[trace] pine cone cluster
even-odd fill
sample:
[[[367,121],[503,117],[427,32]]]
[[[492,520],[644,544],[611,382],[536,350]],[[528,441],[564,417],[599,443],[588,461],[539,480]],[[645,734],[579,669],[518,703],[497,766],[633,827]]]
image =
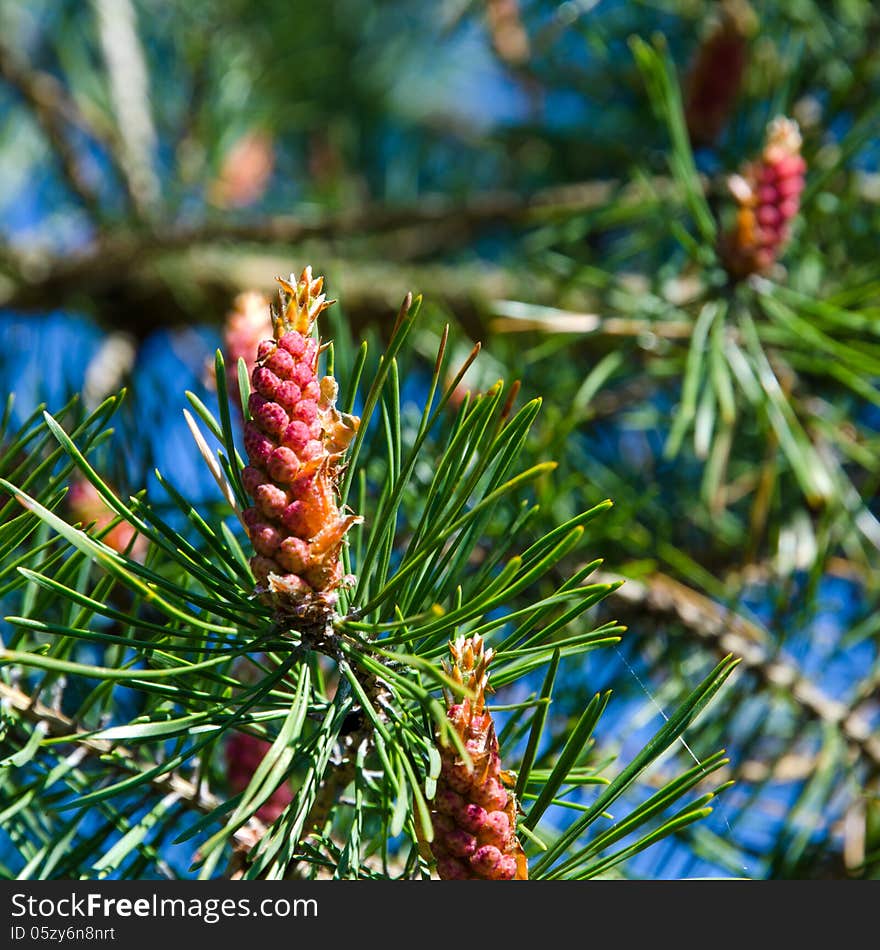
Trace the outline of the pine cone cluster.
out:
[[[525,880],[528,875],[526,858],[516,835],[517,810],[514,795],[506,786],[510,784],[509,776],[501,770],[497,739],[492,718],[485,705],[485,694],[488,683],[488,667],[493,655],[479,636],[450,643],[452,665],[447,671],[473,694],[474,698],[448,704],[447,715],[469,755],[469,763],[453,745],[441,746],[441,769],[432,806],[434,837],[430,847],[437,863],[437,875],[442,879]]]
[[[259,343],[248,406],[250,418],[245,424],[244,441],[249,463],[242,473],[244,487],[255,503],[242,514],[256,554],[250,563],[259,587],[276,607],[315,622],[326,616],[336,602],[336,590],[344,581],[340,555],[345,533],[361,518],[340,512],[337,501],[337,482],[343,453],[356,432],[359,420],[336,410],[337,382],[331,377],[317,378],[319,343],[309,334],[319,314],[331,304],[322,292],[323,278],[312,278],[311,268],[306,268],[298,281],[278,279],[281,289],[281,309],[273,312],[274,339]]]
[[[778,117],[769,124],[764,147],[760,158],[748,165],[741,175],[732,176],[728,184],[738,206],[735,227],[726,237],[721,250],[729,273],[738,278],[768,271],[779,257],[789,238],[790,224],[799,211],[800,198],[805,182],[806,163],[800,153],[801,137],[796,121],[783,117]]]

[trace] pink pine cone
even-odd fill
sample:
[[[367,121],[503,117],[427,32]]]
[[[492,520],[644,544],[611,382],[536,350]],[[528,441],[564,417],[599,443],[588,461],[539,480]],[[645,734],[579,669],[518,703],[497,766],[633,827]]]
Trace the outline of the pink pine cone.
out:
[[[772,264],[788,240],[790,223],[799,211],[799,199],[805,185],[804,174],[807,166],[801,155],[787,151],[782,145],[767,150],[757,176],[758,187],[755,217],[758,225],[757,238],[758,248],[756,258],[760,269],[765,269]]]
[[[477,694],[474,700],[448,704],[447,717],[464,744],[471,761],[467,762],[451,744],[440,747],[441,767],[432,806],[433,840],[430,848],[437,862],[437,874],[442,879],[514,880],[527,878],[527,864],[516,834],[516,803],[513,795],[505,786],[506,774],[502,771],[493,720],[483,704],[492,651],[484,650],[481,637],[449,644],[454,662],[450,674]]]
[[[256,362],[251,376],[253,389],[248,406],[250,417],[244,428],[244,445],[250,464],[241,472],[244,486],[254,503],[242,515],[256,553],[250,563],[258,583],[274,603],[302,615],[329,610],[335,602],[335,591],[344,581],[340,556],[345,533],[360,518],[340,513],[336,498],[336,481],[342,453],[357,430],[358,419],[340,414],[335,408],[336,384],[331,377],[317,378],[319,346],[308,334],[316,318],[329,305],[322,292],[323,278],[313,279],[307,267],[298,282],[282,280],[282,311],[274,317],[275,339],[261,341],[255,348]]]
[[[761,157],[746,168],[743,174],[731,177],[730,186],[738,205],[735,229],[726,237],[722,251],[728,271],[736,278],[768,271],[780,256],[789,238],[791,222],[799,212],[801,194],[805,185],[806,164],[800,153],[801,139],[796,122],[780,116],[768,126],[766,142]]]

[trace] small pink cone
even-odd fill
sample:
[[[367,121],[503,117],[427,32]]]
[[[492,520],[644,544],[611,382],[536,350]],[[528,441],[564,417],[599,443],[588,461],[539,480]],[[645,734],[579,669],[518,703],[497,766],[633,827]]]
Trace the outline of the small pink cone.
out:
[[[336,602],[336,590],[345,582],[340,557],[346,532],[361,519],[344,513],[338,508],[336,484],[343,454],[357,430],[359,419],[341,414],[335,407],[337,388],[335,379],[317,376],[319,345],[309,334],[320,313],[332,303],[324,298],[322,277],[314,278],[308,266],[299,278],[277,279],[281,287],[281,308],[271,316],[271,338],[248,343],[255,359],[249,408],[252,417],[244,426],[244,443],[249,462],[243,473],[243,483],[255,504],[242,515],[256,553],[250,564],[266,599],[280,609],[314,621],[327,616]]]
[[[474,694],[474,699],[447,703],[447,717],[466,748],[471,761],[467,762],[453,745],[440,746],[441,768],[432,805],[433,840],[430,847],[437,864],[437,875],[442,879],[524,880],[528,877],[526,857],[515,833],[517,810],[513,792],[505,787],[505,774],[501,769],[497,739],[491,715],[485,708],[485,693],[488,686],[488,668],[492,655],[479,636],[450,643],[452,665],[448,672]]]

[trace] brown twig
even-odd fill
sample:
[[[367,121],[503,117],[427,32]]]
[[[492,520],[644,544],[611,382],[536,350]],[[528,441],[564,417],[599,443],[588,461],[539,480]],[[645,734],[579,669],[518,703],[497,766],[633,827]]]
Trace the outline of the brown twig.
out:
[[[355,333],[368,323],[388,330],[387,316],[408,289],[415,287],[435,304],[454,311],[457,323],[475,340],[485,333],[483,314],[489,301],[497,296],[550,291],[540,282],[526,285],[524,276],[492,266],[392,265],[384,261],[340,260],[325,247],[276,251],[265,249],[246,250],[229,247],[211,246],[124,262],[110,252],[104,260],[89,258],[81,267],[59,268],[55,271],[35,273],[30,284],[0,283],[0,305],[22,310],[45,309],[47,298],[60,308],[68,301],[88,297],[104,329],[119,329],[142,339],[161,327],[190,326],[195,319],[207,323],[223,321],[234,296],[242,290],[275,290],[267,284],[267,275],[287,274],[299,259],[320,259],[336,294],[345,300],[346,317]]]
[[[192,226],[158,227],[146,233],[119,231],[101,240],[80,255],[43,259],[38,270],[25,265],[15,268],[25,279],[7,293],[3,303],[10,306],[41,306],[50,295],[55,301],[68,294],[99,292],[110,284],[119,287],[160,259],[199,249],[223,250],[231,245],[288,246],[318,239],[336,239],[366,235],[374,236],[416,228],[431,228],[450,223],[468,235],[501,222],[528,222],[558,215],[570,215],[600,207],[617,197],[634,204],[645,199],[645,189],[640,186],[624,186],[614,181],[595,181],[550,188],[526,196],[515,192],[491,192],[460,201],[428,196],[411,205],[371,204],[340,213],[319,216],[275,216],[251,222],[220,221]],[[669,190],[663,179],[650,186],[661,192]]]

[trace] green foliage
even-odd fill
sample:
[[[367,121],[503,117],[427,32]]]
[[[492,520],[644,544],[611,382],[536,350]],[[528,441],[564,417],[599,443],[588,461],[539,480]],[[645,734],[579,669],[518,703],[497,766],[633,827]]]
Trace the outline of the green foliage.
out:
[[[52,212],[0,245],[0,303],[14,310],[71,307],[147,346],[164,327],[174,349],[193,355],[192,327],[221,321],[236,293],[310,259],[342,300],[324,324],[345,409],[368,416],[343,479],[345,500],[366,521],[351,532],[346,565],[358,582],[343,593],[332,656],[278,625],[252,593],[248,545],[230,508],[243,505],[236,415],[221,389],[216,420],[201,389],[186,396],[226,501],[196,500],[170,470],[151,494],[146,464],[131,499],[109,489],[117,469],[108,445],[140,427],[145,374],[120,407],[114,395],[90,418],[75,404],[30,417],[17,434],[5,411],[0,474],[32,507],[0,495],[0,590],[13,626],[4,629],[4,822],[22,858],[4,874],[225,874],[230,835],[243,848],[255,813],[283,775],[298,794],[247,873],[423,874],[415,842],[435,772],[446,639],[480,630],[499,651],[493,675],[504,761],[516,770],[523,839],[536,876],[665,873],[673,849],[655,848],[656,866],[635,853],[661,833],[722,874],[762,877],[877,876],[878,507],[877,174],[880,9],[868,0],[757,3],[742,90],[715,145],[694,151],[688,141],[686,75],[719,5],[685,0],[513,4],[529,44],[524,59],[503,54],[484,2],[267,2],[258,13],[238,0],[122,0],[105,8],[134,13],[125,56],[112,60],[95,4],[7,1],[1,8],[0,211],[18,208],[26,183],[47,192]],[[727,178],[758,154],[767,122],[779,114],[799,120],[807,183],[786,251],[768,274],[731,282],[718,250],[735,213]],[[84,534],[67,527],[63,493],[73,471],[89,467],[107,505],[150,542],[145,561],[102,544],[112,524]],[[354,721],[372,733],[332,824],[305,838],[307,817]],[[244,793],[229,796],[220,749],[234,729],[275,743],[262,776]],[[241,207],[221,196],[238,145],[255,134],[270,144],[275,170]],[[682,738],[668,731],[728,669],[715,665],[730,652],[743,659],[737,674]],[[404,313],[392,333],[391,309],[410,287],[425,295],[421,313]],[[697,821],[711,787],[737,781],[710,821]],[[389,677],[389,709],[364,690],[373,675]],[[653,762],[607,809],[646,748]],[[407,384],[424,380],[428,397],[414,411]],[[652,740],[650,720],[669,716]]]
[[[491,682],[501,691],[545,671],[541,693],[514,704],[516,724],[501,752],[515,767],[519,734],[529,733],[517,781],[536,877],[591,877],[707,813],[708,792],[672,812],[673,806],[727,761],[714,753],[610,825],[603,813],[681,734],[736,665],[729,659],[712,671],[643,750],[613,778],[604,778],[590,756],[591,737],[610,696],[596,696],[556,750],[546,737],[557,669],[620,640],[621,626],[591,623],[589,610],[617,584],[588,582],[598,562],[575,566],[587,526],[609,506],[592,507],[522,548],[523,526],[538,515],[527,489],[555,466],[517,467],[539,401],[511,406],[501,383],[450,408],[460,373],[444,388],[445,346],[438,353],[427,402],[418,420],[402,417],[397,363],[419,308],[404,308],[385,353],[358,361],[334,348],[337,362],[368,367],[363,419],[342,489],[353,487],[365,522],[354,530],[347,561],[358,582],[340,600],[338,617],[319,638],[294,620],[285,622],[257,597],[231,510],[201,514],[162,478],[180,511],[174,526],[143,498],[119,499],[88,460],[121,396],[112,399],[68,433],[48,412],[9,440],[10,459],[38,439],[47,460],[68,460],[57,473],[13,481],[21,469],[7,464],[4,574],[15,591],[18,610],[6,618],[14,631],[0,654],[8,707],[4,745],[16,749],[4,758],[4,822],[23,862],[13,873],[30,877],[163,874],[169,844],[187,842],[194,872],[205,878],[226,871],[230,846],[281,782],[292,782],[294,798],[248,853],[244,876],[272,878],[323,872],[339,877],[427,875],[417,843],[433,836],[428,810],[440,765],[434,741],[452,741],[440,690],[462,691],[440,665],[449,639],[478,633],[497,646]],[[75,464],[112,511],[150,544],[143,560],[105,544],[99,533],[69,524],[59,513],[59,483]],[[232,728],[272,743],[245,791],[226,797],[220,748]],[[234,486],[242,464],[228,410],[219,422],[192,400],[220,447],[215,451]],[[350,734],[359,735],[353,773],[333,789]],[[579,815],[568,824],[544,823],[553,804]],[[592,784],[603,790],[588,808],[569,797]],[[50,696],[58,719],[34,716],[42,697]],[[315,809],[326,789],[341,797],[326,812]],[[43,541],[30,549],[21,543],[31,531]],[[600,831],[592,841],[586,833],[601,818]],[[225,378],[219,352],[217,380]]]

